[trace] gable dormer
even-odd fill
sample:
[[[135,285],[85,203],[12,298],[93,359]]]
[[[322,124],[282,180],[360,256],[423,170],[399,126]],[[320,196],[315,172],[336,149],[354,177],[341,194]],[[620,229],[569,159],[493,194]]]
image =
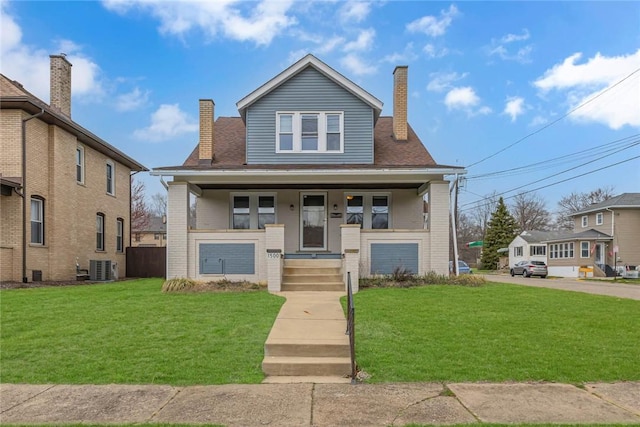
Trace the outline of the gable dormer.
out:
[[[237,106],[246,127],[246,164],[374,164],[374,127],[382,109],[382,102],[312,55],[308,55],[303,58],[238,102]]]

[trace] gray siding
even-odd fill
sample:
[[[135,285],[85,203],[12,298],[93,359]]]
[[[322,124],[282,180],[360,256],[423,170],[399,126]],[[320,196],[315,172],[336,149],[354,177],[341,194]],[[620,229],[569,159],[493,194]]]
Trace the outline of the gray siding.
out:
[[[199,268],[200,274],[255,274],[255,245],[252,243],[248,244],[230,243],[225,243],[221,244],[199,244],[199,258],[200,264]]]
[[[395,268],[399,267],[413,273],[418,273],[418,257],[419,255],[417,243],[372,243],[370,252],[371,256],[371,269],[370,274],[392,274]]]
[[[246,119],[247,137],[247,164],[373,164],[373,112],[372,108],[330,80],[313,68],[306,68],[248,108]],[[344,153],[276,153],[276,111],[344,111]]]

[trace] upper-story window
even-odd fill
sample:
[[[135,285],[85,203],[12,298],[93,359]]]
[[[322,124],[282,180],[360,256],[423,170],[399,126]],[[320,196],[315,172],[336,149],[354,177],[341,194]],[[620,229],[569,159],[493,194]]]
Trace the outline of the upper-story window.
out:
[[[344,152],[343,112],[278,112],[276,123],[277,143],[276,152],[290,152],[294,153],[309,152]]]
[[[588,215],[587,217],[586,215],[581,217],[581,225],[583,228],[588,226]]]
[[[596,214],[596,225],[602,225],[603,223],[603,214],[604,213],[600,212]]]
[[[85,156],[84,147],[78,146],[76,150],[76,182],[83,184],[84,182],[84,174]]]
[[[115,193],[115,166],[113,162],[109,161],[106,164],[106,190],[107,194],[114,195]]]

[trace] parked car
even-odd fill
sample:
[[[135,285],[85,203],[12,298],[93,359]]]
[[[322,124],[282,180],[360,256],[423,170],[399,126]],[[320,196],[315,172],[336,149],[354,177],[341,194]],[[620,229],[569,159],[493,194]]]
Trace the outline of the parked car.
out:
[[[542,261],[530,261],[527,260],[516,263],[510,270],[511,276],[520,275],[524,277],[538,276],[542,278],[547,278],[548,272],[547,265]]]
[[[471,269],[467,263],[459,259],[458,264],[458,270],[459,274],[471,274],[473,273]],[[449,267],[450,273],[454,273],[453,268],[453,261],[449,261]]]

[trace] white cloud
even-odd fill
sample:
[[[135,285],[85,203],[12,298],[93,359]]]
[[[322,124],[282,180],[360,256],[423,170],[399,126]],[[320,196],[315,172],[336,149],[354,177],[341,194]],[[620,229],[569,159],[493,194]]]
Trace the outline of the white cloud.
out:
[[[447,29],[450,25],[455,17],[459,14],[457,7],[452,4],[448,10],[440,10],[440,17],[428,15],[413,21],[406,25],[406,29],[410,32],[418,32],[427,34],[428,36],[435,37],[444,35]]]
[[[457,87],[450,90],[446,95],[444,101],[445,104],[449,110],[461,110],[467,112],[467,114],[471,116],[478,115],[486,115],[491,113],[492,111],[490,107],[480,105],[481,101],[478,95],[477,95],[472,87],[466,86],[468,87]]]
[[[423,51],[426,55],[427,57],[432,59],[435,58],[440,58],[445,56],[449,54],[450,53],[448,49],[446,48],[438,48],[432,44],[430,42],[429,44],[425,45],[423,49]]]
[[[543,94],[555,90],[566,98],[565,102],[569,105],[569,111],[597,96],[598,98],[572,113],[569,117],[577,121],[602,123],[613,129],[618,129],[626,125],[635,126],[640,126],[640,74],[637,73],[615,87],[614,85],[640,68],[640,48],[633,54],[610,57],[604,56],[598,53],[581,65],[576,62],[583,56],[580,52],[568,57],[561,63],[555,65],[546,71],[543,76],[537,79],[534,84]]]
[[[147,104],[150,92],[148,91],[142,91],[136,86],[132,91],[128,93],[122,94],[116,97],[116,110],[124,112],[127,111],[132,111]]]
[[[358,76],[363,75],[375,74],[377,70],[376,66],[365,62],[358,56],[354,54],[349,54],[342,58],[341,63],[348,71]]]
[[[43,49],[27,45],[22,42],[22,30],[10,13],[9,6],[5,1],[0,1],[0,21],[2,41],[0,51],[0,71],[8,77],[19,81],[26,89],[45,102],[49,102],[50,68],[49,52]],[[81,47],[68,40],[61,40],[56,42],[52,52],[63,52],[67,54],[67,59],[73,64],[72,71],[72,96],[87,99],[99,99],[104,93],[103,84],[100,77],[100,68],[94,61],[82,53]]]
[[[321,54],[326,54],[332,52],[336,48],[344,43],[345,39],[343,37],[335,36],[326,40],[322,40],[319,45],[316,51]]]
[[[511,117],[511,121],[514,123],[518,116],[523,114],[525,110],[525,105],[523,97],[509,97],[506,102],[503,114],[509,115]]]
[[[533,45],[530,44],[512,49],[513,44],[526,41],[530,39],[529,29],[522,29],[522,34],[512,34],[510,33],[498,39],[492,39],[491,44],[488,48],[488,56],[497,56],[506,61],[515,61],[524,64],[532,62],[530,56],[533,51]]]
[[[376,33],[374,29],[371,28],[360,31],[360,32],[356,40],[352,41],[348,43],[344,46],[343,51],[347,52],[358,51],[366,51],[371,49]]]
[[[283,31],[297,23],[296,19],[288,14],[289,10],[293,4],[293,0],[263,0],[257,3],[251,2],[240,2],[233,0],[203,1],[194,0],[182,1],[168,1],[156,0],[140,1],[118,0],[103,0],[103,4],[107,9],[120,14],[125,14],[133,9],[148,11],[160,21],[160,33],[182,36],[197,27],[212,39],[221,35],[232,40],[253,42],[258,45],[268,45]]]
[[[134,135],[137,139],[146,140],[153,142],[157,142],[164,141],[183,134],[197,132],[199,128],[199,124],[193,119],[188,116],[185,112],[181,111],[178,104],[168,105],[170,104],[162,104],[151,116],[151,124],[146,128],[135,130]]]
[[[371,4],[365,1],[351,0],[345,3],[339,10],[339,18],[341,22],[346,23],[358,23],[363,21],[369,15],[371,8]]]
[[[460,74],[456,72],[445,73],[443,72],[439,72],[435,73],[431,73],[430,76],[431,80],[429,82],[427,86],[427,91],[438,92],[443,92],[446,90],[453,88],[453,83],[462,79],[466,77],[469,73],[464,73]]]
[[[389,55],[386,55],[381,61],[398,64],[402,62],[407,63],[415,60],[417,57],[413,50],[413,43],[409,42],[404,48],[403,52],[395,52]]]
[[[538,127],[546,124],[547,122],[548,124],[548,119],[540,115],[538,115],[534,117],[529,124],[530,127]]]

